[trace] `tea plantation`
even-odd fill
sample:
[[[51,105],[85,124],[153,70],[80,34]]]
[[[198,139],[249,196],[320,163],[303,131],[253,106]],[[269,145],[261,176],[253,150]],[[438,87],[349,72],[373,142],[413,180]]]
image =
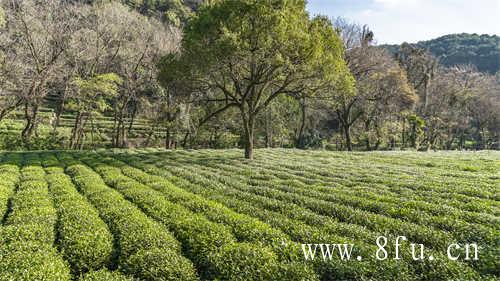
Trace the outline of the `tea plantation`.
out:
[[[170,151],[157,149],[131,150],[103,150],[83,152],[56,151],[32,152],[0,152],[0,280],[378,280],[497,280],[500,276],[500,152],[439,152],[431,153],[397,152],[349,153],[276,149],[257,150],[253,161],[243,160],[239,150]],[[352,255],[361,259],[344,260],[340,258],[305,260],[302,244],[350,243],[354,245]],[[375,242],[380,235],[387,238],[387,260],[378,260],[375,256],[379,247]],[[424,244],[427,259],[413,260],[410,243]],[[466,244],[478,244],[478,258],[466,258]],[[399,249],[399,260],[394,243],[398,236],[406,236]],[[451,249],[456,260],[448,258],[449,245],[457,245]]]

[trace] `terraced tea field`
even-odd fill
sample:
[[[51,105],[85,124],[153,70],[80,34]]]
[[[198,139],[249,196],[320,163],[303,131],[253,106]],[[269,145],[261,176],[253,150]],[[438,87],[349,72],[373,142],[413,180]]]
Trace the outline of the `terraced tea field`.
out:
[[[229,150],[171,151],[147,149],[143,150],[101,150],[94,152],[0,152],[0,280],[320,280],[494,280],[499,278],[500,224],[500,152],[462,153],[456,152],[424,153],[403,152],[343,153],[273,149],[256,151],[255,161],[241,159],[241,151]],[[351,261],[340,257],[306,259],[302,244],[327,244],[344,243],[353,244]],[[410,243],[424,244],[425,259],[413,260]],[[387,239],[386,259],[376,259],[380,249],[376,242],[381,235]],[[466,257],[466,245],[478,244],[478,258]],[[396,249],[395,243],[399,235],[408,238]]]

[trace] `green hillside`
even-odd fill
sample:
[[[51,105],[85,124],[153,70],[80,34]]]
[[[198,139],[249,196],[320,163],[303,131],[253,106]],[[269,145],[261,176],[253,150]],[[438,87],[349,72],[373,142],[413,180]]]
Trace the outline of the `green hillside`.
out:
[[[463,34],[452,34],[443,36],[432,40],[419,42],[412,45],[429,50],[434,56],[438,57],[441,63],[446,66],[469,64],[475,65],[480,72],[488,72],[494,74],[500,70],[500,37],[496,35],[484,35],[461,33]],[[399,50],[399,45],[381,45],[388,49],[395,53]]]

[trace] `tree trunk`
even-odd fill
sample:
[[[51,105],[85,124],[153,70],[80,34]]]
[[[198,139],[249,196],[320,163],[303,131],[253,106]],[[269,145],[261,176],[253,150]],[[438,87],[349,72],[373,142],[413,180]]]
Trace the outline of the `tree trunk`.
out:
[[[350,106],[346,107],[345,106],[343,110],[337,110],[337,115],[341,125],[344,135],[347,151],[353,151],[352,144],[350,133],[350,128],[351,126],[354,122],[354,120],[350,120]]]
[[[371,149],[371,145],[369,135],[369,130],[371,121],[369,119],[365,121],[365,133],[367,134],[366,137],[365,142],[367,152],[368,151],[372,150]]]
[[[429,90],[430,78],[428,74],[425,74],[426,76],[424,84],[424,92],[423,113],[426,114],[427,114],[427,110],[429,102]]]
[[[273,145],[273,134],[272,129],[269,123],[270,123],[270,119],[272,119],[271,112],[268,110],[267,109],[265,116],[265,122],[266,140],[266,148],[271,148]]]
[[[118,110],[118,105],[116,104],[114,105],[113,124],[112,141],[112,145],[113,147],[117,147],[118,145]]]
[[[135,120],[137,113],[137,104],[135,103],[134,102],[133,109],[131,116],[131,119],[129,123],[128,130],[128,134],[130,134],[132,130],[134,122],[135,122]]]
[[[71,135],[69,147],[69,149],[74,149],[75,144],[78,130],[79,130],[79,126],[81,117],[81,113],[79,112],[78,111],[76,118],[75,117],[75,122],[72,130]]]
[[[402,123],[403,121],[402,130],[402,145],[401,143],[402,148],[405,148],[406,146],[406,118],[403,118]]]
[[[190,133],[191,132],[187,131],[184,136],[182,143],[182,147],[185,148],[187,147],[187,144]]]
[[[126,144],[128,143],[127,138],[127,131],[125,127],[126,127],[124,118],[122,118],[121,121],[121,141],[120,146],[121,148],[125,148],[129,145]]]
[[[254,129],[255,117],[252,113],[248,114],[248,119],[244,116],[245,114],[246,113],[242,112],[244,121],[245,132],[244,137],[245,158],[248,159],[252,160],[253,159],[254,139]]]
[[[348,151],[352,151],[353,150],[351,138],[350,133],[350,126],[348,124],[344,124],[344,134],[346,143],[346,147]]]
[[[173,147],[173,141],[171,132],[170,128],[167,128],[166,133],[165,144],[165,148],[168,149],[172,149]]]
[[[375,147],[374,145],[373,150],[378,150],[380,147],[382,141],[381,140],[382,138],[379,127],[377,122],[375,122],[375,126],[376,140]]]
[[[79,149],[82,150],[84,145],[85,135],[85,128],[87,121],[89,118],[89,113],[83,113],[81,116],[80,121],[79,130],[78,128],[77,138],[75,146],[75,149]]]
[[[248,159],[252,160],[253,158],[253,151],[254,147],[253,140],[253,131],[250,135],[246,136],[245,151],[245,158]]]
[[[26,124],[21,134],[22,136],[23,141],[27,141],[27,134],[32,121],[30,117],[29,110],[29,106],[27,101],[24,106],[24,113],[26,121]]]
[[[116,139],[116,144],[115,146],[119,148],[120,147],[122,146],[121,133],[121,129],[123,124],[123,120],[121,116],[118,116],[117,123]]]
[[[38,114],[38,105],[36,104],[32,105],[31,110],[30,109],[30,108],[28,101],[25,105],[25,113],[26,125],[22,132],[22,138],[27,144],[31,139],[31,137],[33,133],[36,129],[37,118]]]
[[[479,126],[478,129],[478,140],[476,148],[476,150],[480,150],[484,149],[484,130],[482,126]]]
[[[299,130],[299,131],[296,142],[296,147],[299,148],[303,149],[305,148],[304,137],[304,132],[306,120],[306,110],[305,97],[300,104],[301,108],[301,124]]]
[[[121,114],[120,113],[118,117],[117,115],[117,122],[115,136],[114,146],[120,148],[124,146],[124,135],[122,131],[123,131],[124,125],[123,115]]]

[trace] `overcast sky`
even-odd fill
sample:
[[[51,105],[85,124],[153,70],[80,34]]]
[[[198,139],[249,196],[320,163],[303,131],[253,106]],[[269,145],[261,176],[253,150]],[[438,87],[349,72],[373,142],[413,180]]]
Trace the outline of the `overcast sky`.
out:
[[[500,0],[308,0],[308,9],[312,15],[321,14],[336,17],[340,16],[361,24],[368,24],[375,34],[376,40],[379,44],[390,43],[414,42],[436,38],[443,35],[454,33],[464,33],[493,34],[500,35]]]

